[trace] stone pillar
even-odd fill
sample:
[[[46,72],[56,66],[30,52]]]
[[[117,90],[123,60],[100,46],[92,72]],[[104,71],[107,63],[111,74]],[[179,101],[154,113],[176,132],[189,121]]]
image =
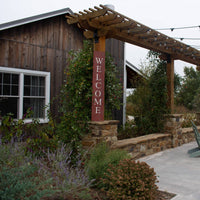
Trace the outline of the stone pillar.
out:
[[[172,147],[176,147],[181,145],[185,142],[183,142],[182,133],[182,126],[181,128],[182,120],[182,116],[184,115],[180,114],[170,114],[165,116],[165,126],[164,124],[165,133],[170,134],[171,134],[172,142]]]
[[[117,141],[117,126],[119,122],[118,120],[106,120],[104,121],[90,121],[89,124],[90,133],[86,136],[83,138],[82,143],[83,146],[86,147],[94,146],[99,143],[105,141],[103,142],[107,142],[110,145]]]

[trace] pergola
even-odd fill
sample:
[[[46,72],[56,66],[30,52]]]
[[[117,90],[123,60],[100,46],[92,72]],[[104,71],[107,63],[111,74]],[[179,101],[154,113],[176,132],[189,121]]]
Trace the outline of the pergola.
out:
[[[161,53],[161,58],[167,61],[167,68],[168,90],[168,105],[171,110],[172,114],[174,110],[174,60],[178,59],[184,61],[200,66],[200,51],[161,33],[157,31],[123,15],[105,6],[101,5],[98,7],[90,8],[81,12],[68,16],[66,16],[68,24],[77,24],[79,28],[84,29],[84,36],[89,39],[94,38],[95,42],[94,51],[98,51],[102,52],[105,51],[105,38],[113,38],[135,45],[151,50]]]

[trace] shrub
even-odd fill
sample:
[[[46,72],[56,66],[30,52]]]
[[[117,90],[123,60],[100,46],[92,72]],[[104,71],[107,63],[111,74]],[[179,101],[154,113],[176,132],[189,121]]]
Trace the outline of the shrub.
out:
[[[2,117],[0,129],[1,138],[1,142],[3,143],[7,143],[11,141],[11,139],[14,141],[18,141],[35,131],[36,127],[38,126],[39,122],[37,119],[33,119],[31,123],[27,124],[24,123],[25,118],[30,118],[33,113],[32,109],[31,108],[27,110],[26,115],[25,113],[22,119],[15,120],[13,117],[13,114],[9,113],[6,115]]]
[[[51,195],[53,192],[47,189],[44,189],[50,181],[42,181],[41,178],[35,177],[35,173],[37,169],[35,166],[31,165],[23,165],[25,166],[15,167],[16,168],[3,167],[3,168],[0,173],[0,194],[1,200],[13,200],[17,199],[36,200],[40,200],[42,196],[43,197]]]
[[[138,137],[141,136],[139,130],[138,132],[138,127],[136,125],[135,121],[131,120],[133,121],[127,121],[125,125],[125,127],[121,127],[119,130],[118,137],[119,140],[130,138]]]
[[[142,199],[145,200],[151,200],[155,199],[156,192],[157,188],[156,183],[157,179],[154,171],[152,167],[151,169],[146,163],[142,162],[137,162],[133,160],[129,159],[127,159],[120,161],[120,162],[117,166],[115,165],[110,165],[106,172],[104,177],[106,177],[102,179],[104,186],[103,190],[106,191],[107,196],[111,199],[116,200],[123,200],[121,199],[128,200]]]
[[[31,153],[32,155],[39,156],[43,156],[44,154],[43,152],[47,150],[47,149],[53,151],[58,147],[58,139],[57,135],[53,134],[55,133],[55,123],[53,119],[50,114],[49,112],[48,114],[49,120],[48,124],[42,125],[39,124],[39,119],[32,119],[32,121],[28,123],[25,123],[25,116],[29,118],[33,113],[30,108],[25,115],[23,119],[15,120],[10,113],[2,118],[2,124],[0,127],[0,134],[1,132],[0,139],[0,143],[5,144],[5,143],[9,144],[8,147],[12,142],[14,146],[18,143],[14,143],[17,142],[26,141],[27,144],[24,146],[26,153]]]
[[[45,154],[44,152],[48,150],[51,151],[55,151],[58,146],[58,140],[56,136],[51,136],[51,135],[46,133],[42,131],[37,133],[39,134],[36,137],[32,138],[28,138],[26,142],[27,142],[27,145],[25,147],[26,153],[30,153],[31,155],[38,156],[44,156]]]
[[[184,69],[184,73],[183,82],[179,92],[176,98],[176,101],[178,105],[183,105],[190,110],[194,109],[197,111],[199,111],[199,100],[200,82],[200,72],[196,70],[192,67],[185,67]]]
[[[101,143],[95,147],[91,153],[90,159],[89,160],[87,164],[88,172],[88,173],[90,180],[95,180],[95,182],[94,182],[97,187],[102,187],[102,183],[100,182],[100,178],[104,177],[104,174],[108,168],[109,164],[116,165],[118,164],[120,160],[127,158],[128,158],[127,152],[126,151],[118,150],[110,150],[107,144],[105,143]]]
[[[164,126],[164,119],[163,115],[168,112],[167,105],[167,90],[166,67],[166,62],[159,59],[159,55],[157,53],[149,52],[149,66],[147,66],[147,71],[148,77],[140,82],[138,86],[134,91],[132,95],[130,95],[127,99],[128,102],[132,103],[133,109],[133,113],[128,113],[135,117],[135,122],[137,127],[136,131],[141,135],[145,135],[153,133],[162,131]]]

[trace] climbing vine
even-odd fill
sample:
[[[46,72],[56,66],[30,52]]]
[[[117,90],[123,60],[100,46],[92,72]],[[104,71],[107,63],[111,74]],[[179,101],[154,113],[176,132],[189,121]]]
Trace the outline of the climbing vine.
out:
[[[57,133],[64,142],[69,143],[77,147],[78,144],[81,138],[87,131],[87,122],[91,120],[92,91],[92,85],[93,53],[92,42],[87,40],[88,41],[84,41],[83,49],[76,51],[70,51],[69,56],[68,65],[65,71],[65,82],[62,88],[60,96],[60,110],[59,110],[61,114],[60,123],[59,122]],[[120,109],[120,99],[122,92],[122,87],[119,80],[116,75],[117,75],[117,70],[115,64],[110,56],[106,55],[105,62],[105,108],[106,115],[111,117],[111,113],[113,109]]]

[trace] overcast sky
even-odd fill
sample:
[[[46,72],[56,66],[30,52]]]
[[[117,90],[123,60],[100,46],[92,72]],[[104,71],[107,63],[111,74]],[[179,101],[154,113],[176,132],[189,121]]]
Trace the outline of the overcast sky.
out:
[[[92,8],[95,6],[99,6],[99,4],[110,4],[114,5],[116,11],[151,28],[157,29],[162,28],[174,28],[178,27],[199,26],[200,24],[200,0],[100,0],[53,0],[0,0],[0,24],[15,20],[32,16],[56,10],[69,7],[73,12],[81,11],[85,9]],[[126,47],[126,59],[133,63],[135,66],[139,66],[141,62],[146,58],[147,50],[140,48],[127,44]],[[192,29],[185,29],[175,30],[172,32],[169,30],[163,31],[159,31],[172,37],[191,38],[200,38],[200,28],[194,28]],[[182,75],[183,75],[183,66],[191,66],[191,64],[182,62],[175,62],[175,71]],[[196,45],[200,47],[200,40],[183,40],[184,43],[191,45]]]

